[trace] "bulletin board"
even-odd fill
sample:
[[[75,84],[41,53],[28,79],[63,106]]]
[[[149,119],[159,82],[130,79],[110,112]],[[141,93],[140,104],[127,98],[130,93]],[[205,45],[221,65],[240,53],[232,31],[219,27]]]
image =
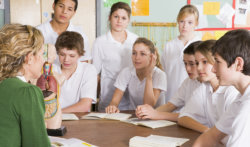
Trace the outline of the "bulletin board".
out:
[[[197,0],[187,0],[187,3],[195,5],[198,8],[200,16],[199,25],[197,31],[225,31],[242,28],[250,30],[250,0]]]

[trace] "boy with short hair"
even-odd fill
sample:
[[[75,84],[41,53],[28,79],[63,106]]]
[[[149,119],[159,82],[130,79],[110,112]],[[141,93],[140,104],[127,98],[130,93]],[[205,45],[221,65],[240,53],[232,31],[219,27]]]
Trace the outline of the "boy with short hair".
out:
[[[249,146],[250,142],[249,135],[250,137],[250,114],[249,116],[250,108],[250,69],[250,33],[246,30],[241,29],[237,30],[234,30],[226,33],[223,37],[218,40],[213,48],[213,53],[215,57],[216,62],[214,66],[214,71],[219,80],[219,84],[228,86],[232,85],[241,93],[221,117],[214,127],[209,130],[200,136],[196,141],[194,145],[195,147],[200,146],[209,146],[207,147],[215,146],[220,143],[223,138],[227,135],[229,136],[226,146],[232,147]]]

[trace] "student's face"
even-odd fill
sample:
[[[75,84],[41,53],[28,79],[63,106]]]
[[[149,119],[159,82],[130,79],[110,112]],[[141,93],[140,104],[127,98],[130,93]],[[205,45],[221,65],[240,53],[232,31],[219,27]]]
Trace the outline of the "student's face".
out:
[[[117,9],[117,10],[113,12],[109,19],[111,27],[111,30],[117,32],[124,31],[127,27],[129,23],[130,20],[128,15],[127,11],[126,11],[123,9]]]
[[[78,53],[77,50],[69,50],[66,48],[62,48],[64,49],[60,49],[58,54],[59,56],[59,60],[61,64],[63,70],[64,69],[71,70],[76,70],[74,69],[78,66],[77,65],[78,60],[80,57]]]
[[[40,77],[42,68],[45,61],[43,56],[44,50],[44,48],[43,48],[39,50],[36,55],[32,55],[34,54],[32,52],[28,58],[29,62],[28,60],[28,64],[29,66],[28,71],[25,71],[26,74],[26,72],[30,74],[30,78],[35,79],[39,78]]]
[[[183,59],[185,66],[187,72],[190,79],[194,79],[198,78],[198,74],[195,60],[195,56],[190,54],[184,54]]]
[[[230,67],[228,67],[226,62],[220,55],[216,54],[215,55],[215,63],[213,69],[213,71],[216,75],[219,81],[220,86],[221,85],[228,86],[226,85],[231,85],[231,82],[229,81],[232,81],[232,76],[234,72],[232,64]]]
[[[212,71],[213,65],[209,63],[206,57],[202,55],[198,50],[196,53],[195,51],[195,59],[197,67],[197,72],[198,70],[199,77],[202,82],[209,82],[213,80],[213,79],[217,77],[216,76]]]
[[[194,32],[195,28],[197,25],[197,24],[196,20],[195,15],[191,14],[189,15],[188,15],[182,19],[178,21],[178,26],[180,34],[181,35],[183,36],[188,35]]]
[[[151,53],[148,47],[146,46],[142,43],[138,43],[134,45],[132,52],[132,58],[133,64],[136,70],[137,69],[142,69],[146,68],[149,64],[151,59]]]
[[[59,23],[63,23],[61,24],[68,23],[75,13],[75,9],[74,11],[75,6],[75,2],[71,0],[59,0],[56,5],[54,3],[53,5],[54,15],[54,19]]]

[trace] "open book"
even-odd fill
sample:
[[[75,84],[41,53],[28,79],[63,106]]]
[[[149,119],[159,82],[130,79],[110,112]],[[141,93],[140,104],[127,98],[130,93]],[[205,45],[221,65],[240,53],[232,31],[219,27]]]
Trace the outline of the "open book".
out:
[[[75,114],[69,113],[63,113],[62,116],[62,120],[79,120],[79,119]]]
[[[123,122],[130,123],[136,125],[147,126],[145,127],[154,128],[152,129],[157,128],[164,127],[176,124],[176,123],[170,121],[164,120],[143,120],[136,118],[129,118],[131,119],[123,120],[121,121]]]
[[[97,146],[90,144],[79,139],[73,138],[67,139],[58,137],[54,137],[50,136],[49,137],[51,143],[51,147],[97,147]]]
[[[89,113],[89,114],[82,116],[81,119],[105,119],[120,120],[125,120],[132,116],[131,114],[121,113],[114,113],[110,114],[104,113]]]
[[[161,147],[173,147],[180,146],[186,142],[190,140],[189,139],[183,138],[168,137],[155,135],[151,135],[147,137],[136,136],[130,139],[129,143],[129,147]]]

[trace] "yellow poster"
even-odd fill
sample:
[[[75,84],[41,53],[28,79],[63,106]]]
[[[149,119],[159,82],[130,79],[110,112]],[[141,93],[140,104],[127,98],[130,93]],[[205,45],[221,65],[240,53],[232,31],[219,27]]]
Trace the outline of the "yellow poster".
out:
[[[203,14],[206,15],[218,15],[220,11],[220,2],[203,2]]]
[[[215,31],[215,36],[216,40],[220,39],[227,31]]]
[[[132,16],[149,16],[149,0],[132,0],[131,4],[132,10]]]
[[[213,31],[206,31],[202,33],[202,39],[203,41],[212,39],[216,39],[216,38]]]

